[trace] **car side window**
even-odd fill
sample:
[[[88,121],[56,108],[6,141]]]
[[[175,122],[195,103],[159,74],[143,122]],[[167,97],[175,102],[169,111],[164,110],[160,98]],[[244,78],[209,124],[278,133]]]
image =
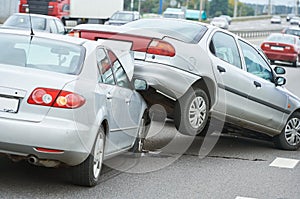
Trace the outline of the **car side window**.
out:
[[[239,39],[239,44],[241,47],[245,62],[247,71],[248,72],[264,79],[272,82],[273,81],[273,77],[271,69],[264,59],[261,56],[257,50],[248,44],[240,40]]]
[[[98,81],[103,83],[108,84],[115,85],[115,81],[111,66],[111,60],[110,62],[108,55],[107,57],[106,51],[102,48],[98,48],[96,51],[96,55],[97,65],[99,72],[99,74]]]
[[[131,88],[130,86],[130,82],[128,78],[126,73],[121,64],[115,55],[112,51],[108,50],[108,54],[111,61],[113,70],[116,80],[118,86],[127,88]]]
[[[52,33],[58,33],[56,25],[54,21],[55,20],[50,19],[52,20],[49,20],[49,25],[51,34]]]
[[[55,21],[57,28],[59,34],[65,34],[65,28],[63,24],[61,24],[63,23],[58,20],[55,20]]]
[[[217,57],[228,63],[233,65],[239,68],[242,68],[240,55],[234,38],[231,36],[225,33],[221,32],[216,32],[213,37],[210,44],[210,51]]]

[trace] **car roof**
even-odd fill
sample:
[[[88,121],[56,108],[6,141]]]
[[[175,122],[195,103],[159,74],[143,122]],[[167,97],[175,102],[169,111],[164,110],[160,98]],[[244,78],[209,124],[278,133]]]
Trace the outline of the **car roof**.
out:
[[[268,36],[270,36],[273,35],[271,36],[275,35],[285,37],[292,37],[296,39],[299,39],[299,37],[294,35],[289,34],[277,33],[272,33]]]
[[[91,41],[85,39],[68,36],[67,35],[53,34],[45,32],[41,32],[37,31],[38,32],[34,32],[34,36],[56,40],[66,42],[75,44],[80,45],[81,45],[86,42]],[[30,30],[9,29],[8,29],[0,29],[0,33],[10,34],[19,35],[26,35],[30,36],[31,32]]]
[[[294,30],[300,30],[300,27],[286,27],[285,30],[289,30],[287,29]]]
[[[114,13],[122,13],[135,14],[139,14],[139,12],[135,11],[118,11]]]
[[[33,17],[39,17],[47,19],[59,19],[59,18],[47,15],[38,14],[26,13],[15,13],[12,15],[10,16],[29,16],[29,15]]]

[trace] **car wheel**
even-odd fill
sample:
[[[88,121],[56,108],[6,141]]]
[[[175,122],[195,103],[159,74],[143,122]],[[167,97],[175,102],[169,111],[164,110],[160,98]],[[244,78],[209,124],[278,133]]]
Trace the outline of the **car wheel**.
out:
[[[145,138],[147,135],[149,128],[150,120],[148,114],[148,112],[146,112],[140,122],[139,128],[138,129],[138,133],[133,146],[131,150],[132,152],[139,153],[143,152],[144,146]]]
[[[75,184],[83,186],[87,186],[91,187],[97,185],[99,181],[99,178],[102,166],[104,154],[105,138],[104,130],[102,126],[101,127],[97,135],[94,145],[90,154],[86,160],[80,164],[72,168],[72,182]]]
[[[197,89],[190,88],[184,96],[179,99],[178,100],[175,106],[175,116],[174,120],[175,126],[180,133],[187,135],[196,135],[202,132],[206,125],[208,120],[209,102],[207,95],[202,89],[196,88]]]
[[[297,58],[295,62],[293,62],[293,66],[296,67],[299,65],[299,56],[297,56]]]
[[[287,150],[296,150],[299,148],[300,144],[300,113],[295,113],[291,115],[291,116],[288,120],[284,128],[281,133],[277,136],[275,138],[275,145],[279,148]]]

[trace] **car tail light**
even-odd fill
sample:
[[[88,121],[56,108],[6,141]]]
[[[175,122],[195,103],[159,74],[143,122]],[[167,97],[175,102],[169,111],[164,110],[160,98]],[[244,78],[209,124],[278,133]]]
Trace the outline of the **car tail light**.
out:
[[[31,94],[27,101],[30,104],[46,106],[49,106],[61,108],[67,108],[72,109],[77,108],[81,106],[85,103],[85,99],[81,96],[75,93],[67,91],[54,89],[46,88],[36,88]]]
[[[168,56],[172,57],[175,56],[175,50],[173,46],[169,43],[161,40],[155,39],[153,39],[149,45],[146,52],[150,54],[160,55],[164,56]]]
[[[79,31],[71,31],[71,33],[70,31],[68,35],[74,37],[80,38],[81,36]]]
[[[265,47],[269,48],[271,46],[268,44],[264,44],[264,48]]]
[[[65,152],[62,150],[52,149],[37,147],[34,148],[34,149],[39,152],[44,153],[57,153],[57,154]]]

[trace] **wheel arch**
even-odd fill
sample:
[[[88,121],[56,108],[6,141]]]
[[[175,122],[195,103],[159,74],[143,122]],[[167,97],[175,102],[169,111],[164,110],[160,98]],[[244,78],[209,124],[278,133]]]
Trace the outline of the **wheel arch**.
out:
[[[199,88],[203,89],[206,93],[209,99],[209,108],[213,107],[212,106],[216,101],[216,89],[215,82],[211,79],[207,77],[203,77],[195,81],[191,86],[191,88]]]

